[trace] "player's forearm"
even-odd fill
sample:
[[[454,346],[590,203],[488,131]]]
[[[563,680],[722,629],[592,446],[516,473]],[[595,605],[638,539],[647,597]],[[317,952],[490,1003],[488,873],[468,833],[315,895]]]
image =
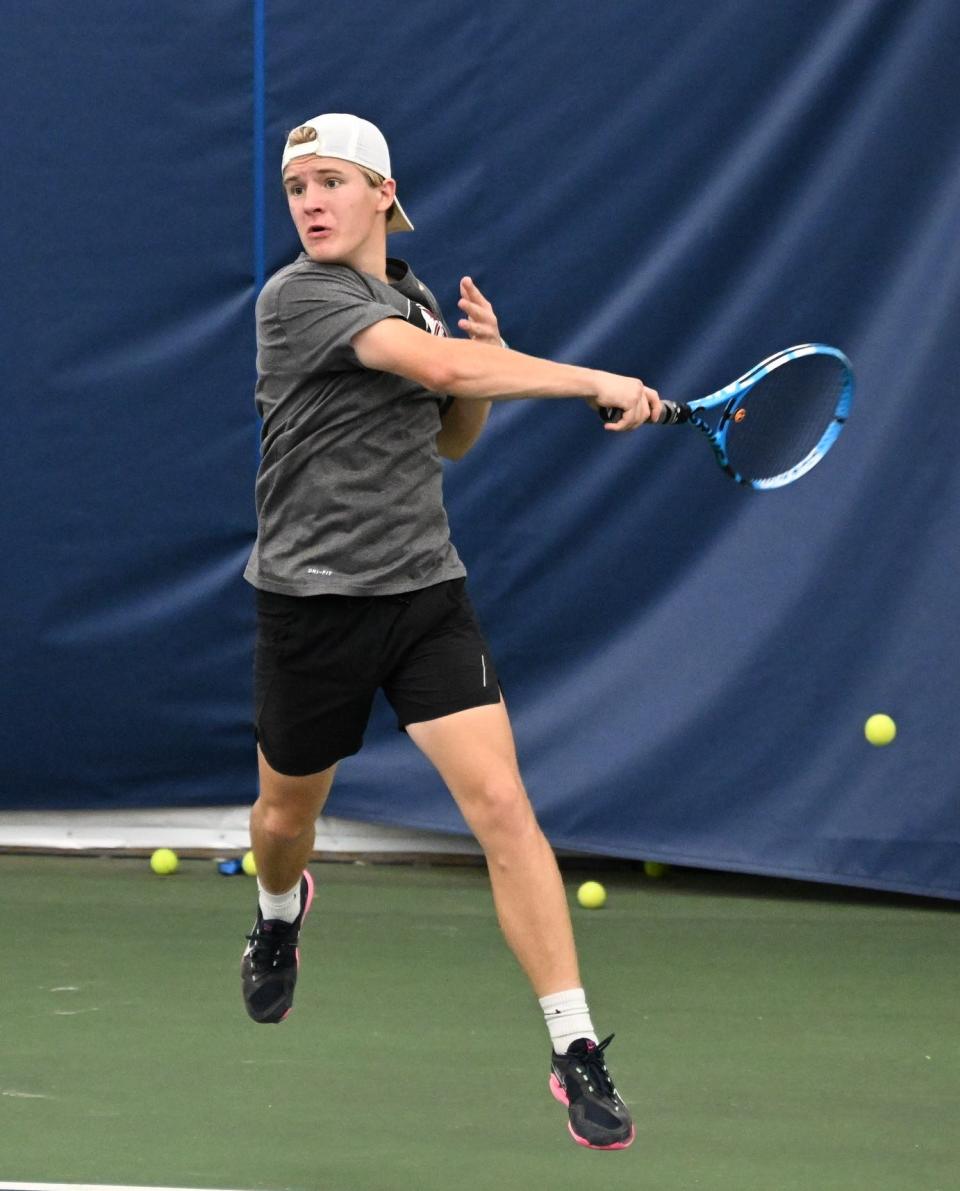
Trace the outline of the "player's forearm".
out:
[[[453,395],[463,400],[580,397],[595,407],[623,410],[622,418],[607,423],[607,429],[620,433],[659,416],[659,398],[654,390],[647,389],[639,378],[554,362],[484,342],[455,340],[431,336],[398,317],[382,319],[357,333],[351,342],[360,364],[369,369],[396,373],[434,392]]]
[[[598,396],[600,373],[588,368],[554,362],[500,347],[471,341],[441,340],[434,343],[436,351],[433,362],[432,387],[459,398],[501,400],[536,397],[543,398],[582,397],[590,399]]]
[[[452,404],[443,417],[441,429],[437,436],[437,449],[443,457],[453,460],[461,459],[478,439],[489,414],[491,404],[487,401],[475,400],[470,401],[454,400]]]

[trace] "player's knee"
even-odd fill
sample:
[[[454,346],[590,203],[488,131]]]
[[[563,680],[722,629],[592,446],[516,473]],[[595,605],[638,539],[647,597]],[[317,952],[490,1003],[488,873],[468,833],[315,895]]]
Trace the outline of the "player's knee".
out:
[[[471,821],[478,840],[488,853],[491,849],[502,850],[504,843],[518,843],[527,838],[538,829],[525,789],[519,778],[488,779],[473,797]]]
[[[299,838],[316,818],[307,807],[294,803],[270,802],[262,798],[257,802],[256,811],[259,828],[280,842],[291,842]]]

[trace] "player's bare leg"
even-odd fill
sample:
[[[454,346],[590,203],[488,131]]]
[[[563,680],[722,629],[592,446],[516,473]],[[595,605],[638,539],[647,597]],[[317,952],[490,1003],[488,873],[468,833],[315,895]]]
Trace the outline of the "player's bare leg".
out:
[[[554,1045],[549,1083],[551,1094],[567,1108],[569,1133],[579,1145],[597,1149],[625,1149],[632,1143],[636,1134],[628,1108],[619,1095],[606,1066],[604,1053],[611,1038],[598,1044],[582,989],[567,901],[554,854],[537,823],[519,773],[513,737],[503,702],[408,726],[408,734],[437,768],[485,852],[497,911],[503,933],[541,1001]],[[557,1045],[567,1027],[552,1017],[554,1011],[583,1026]]]
[[[406,727],[409,735],[438,770],[485,853],[499,922],[507,941],[539,997],[579,986],[580,979],[568,904],[554,854],[539,826],[521,780],[512,732],[504,703],[479,707]]]
[[[250,813],[250,835],[260,884],[268,892],[279,894],[293,886],[308,863],[315,841],[315,824],[332,787],[336,766],[315,774],[300,777],[281,774],[273,770],[258,747],[259,796]]]
[[[314,884],[307,866],[315,841],[315,823],[332,786],[336,766],[302,778],[284,775],[274,771],[258,748],[260,789],[258,798],[251,812],[250,831],[260,890],[257,917],[241,962],[242,991],[247,1013],[258,1023],[274,1023],[284,1020],[293,1007],[293,997],[299,970],[299,932],[313,899]]]

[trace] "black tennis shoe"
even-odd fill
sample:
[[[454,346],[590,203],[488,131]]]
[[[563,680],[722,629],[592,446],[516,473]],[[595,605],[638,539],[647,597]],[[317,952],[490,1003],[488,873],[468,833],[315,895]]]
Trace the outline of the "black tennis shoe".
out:
[[[258,1023],[277,1023],[285,1019],[291,1011],[300,962],[298,943],[300,929],[313,900],[314,884],[309,872],[304,871],[300,885],[301,910],[297,918],[291,923],[276,919],[264,920],[258,906],[257,918],[241,960],[242,989],[245,1006],[250,1017]]]
[[[604,1061],[604,1051],[612,1039],[611,1035],[599,1043],[586,1039],[576,1039],[562,1056],[553,1052],[549,1086],[554,1097],[568,1108],[568,1129],[576,1143],[590,1148],[608,1150],[624,1149],[631,1145],[635,1137],[635,1129],[628,1109],[617,1091]]]

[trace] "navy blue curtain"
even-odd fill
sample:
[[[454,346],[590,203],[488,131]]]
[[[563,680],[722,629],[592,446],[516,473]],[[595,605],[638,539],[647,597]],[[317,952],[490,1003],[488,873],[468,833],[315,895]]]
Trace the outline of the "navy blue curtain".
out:
[[[386,131],[402,196],[418,230],[394,241],[455,319],[458,278],[469,272],[493,300],[509,343],[523,351],[639,375],[670,398],[691,398],[719,387],[777,348],[812,339],[838,344],[854,361],[859,385],[851,422],[827,461],[795,485],[762,496],[736,487],[713,465],[708,447],[682,427],[611,437],[579,401],[499,405],[480,444],[446,475],[451,522],[506,690],[528,789],[553,843],[586,851],[960,897],[958,700],[958,475],[950,431],[960,354],[960,82],[960,8],[946,0],[744,0],[727,4],[581,3],[393,6],[274,2],[75,7],[46,0],[3,17],[4,197],[5,532],[2,601],[4,692],[0,805],[80,807],[233,803],[255,794],[249,708],[252,601],[239,575],[254,532],[253,298],[260,281],[298,251],[279,185],[279,155],[287,129],[322,110],[357,111]],[[330,812],[397,824],[466,830],[439,781],[379,705],[363,753],[342,765]],[[861,725],[874,710],[894,715],[900,734],[886,750],[867,745]]]

